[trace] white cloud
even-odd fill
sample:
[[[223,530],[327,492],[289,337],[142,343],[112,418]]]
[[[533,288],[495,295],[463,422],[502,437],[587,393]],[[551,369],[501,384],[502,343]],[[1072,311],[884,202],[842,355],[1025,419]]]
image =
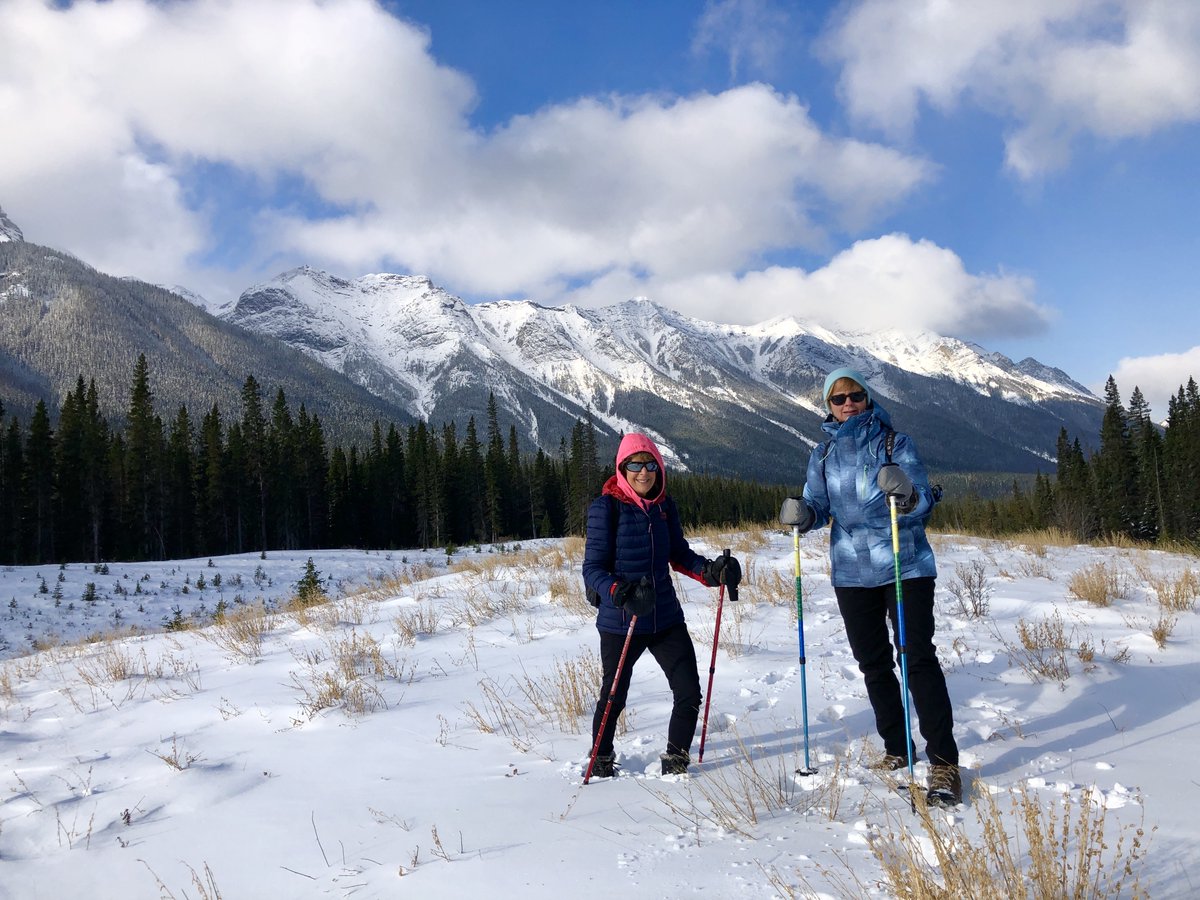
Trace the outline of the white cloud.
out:
[[[620,297],[643,295],[695,317],[717,321],[750,324],[778,316],[789,316],[846,328],[866,330],[893,328],[910,331],[924,330],[971,339],[1029,335],[1045,330],[1054,314],[1034,301],[1031,280],[1011,274],[980,275],[968,273],[957,255],[926,240],[915,241],[900,233],[859,241],[813,273],[794,268],[774,267],[737,276],[722,271],[677,278],[640,278],[627,271],[614,272],[570,296],[580,305],[602,305]]]
[[[729,61],[730,78],[735,81],[740,78],[744,68],[760,74],[770,74],[784,54],[789,51],[787,29],[789,17],[784,8],[769,0],[708,0],[697,24],[691,48],[694,54],[701,55],[711,50],[716,50],[725,54]]]
[[[645,277],[678,279],[699,270],[744,270],[771,251],[827,247],[830,233],[866,228],[933,175],[928,163],[884,146],[829,136],[816,126],[799,100],[758,84],[682,98],[644,96],[587,98],[515,118],[492,133],[478,132],[468,122],[475,95],[471,81],[431,58],[428,35],[369,0],[205,0],[163,4],[142,0],[82,1],[60,10],[36,0],[0,0],[0,121],[21,124],[5,134],[0,197],[29,240],[66,248],[106,271],[195,286],[215,278],[197,262],[223,235],[210,233],[212,207],[231,200],[208,195],[202,174],[215,164],[254,187],[243,192],[250,257],[276,265],[307,261],[349,274],[382,267],[422,272],[467,294],[551,297],[565,285],[626,269]],[[303,185],[300,198],[255,206],[283,182]],[[313,205],[345,211],[341,217],[312,220]]]
[[[1011,0],[1005,3],[947,3],[942,0],[863,0],[850,8],[828,36],[827,52],[844,66],[839,89],[852,116],[896,134],[906,133],[916,121],[922,101],[946,112],[961,103],[974,103],[1011,123],[1006,142],[1006,165],[1025,179],[1065,164],[1072,140],[1082,132],[1115,139],[1144,135],[1175,124],[1200,120],[1200,4],[1177,0]]]
[[[1190,379],[1196,379],[1200,384],[1200,345],[1180,353],[1172,353],[1143,357],[1127,357],[1120,359],[1112,375],[1121,393],[1123,403],[1127,406],[1134,387],[1138,387],[1151,407],[1151,416],[1156,421],[1166,420],[1169,398],[1176,395],[1181,386],[1185,386]],[[1091,387],[1098,396],[1103,396],[1103,381]]]

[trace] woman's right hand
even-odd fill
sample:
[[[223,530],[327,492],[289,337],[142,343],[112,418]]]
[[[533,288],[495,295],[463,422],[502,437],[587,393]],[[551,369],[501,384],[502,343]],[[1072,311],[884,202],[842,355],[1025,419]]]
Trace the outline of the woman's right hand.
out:
[[[801,533],[807,532],[812,526],[815,520],[815,516],[810,507],[800,497],[789,497],[783,502],[779,516],[781,523],[793,527],[798,528]]]

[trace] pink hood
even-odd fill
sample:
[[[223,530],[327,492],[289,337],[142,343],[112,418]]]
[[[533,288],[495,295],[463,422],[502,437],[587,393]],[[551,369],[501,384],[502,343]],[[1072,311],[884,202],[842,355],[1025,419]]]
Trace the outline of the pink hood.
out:
[[[661,454],[654,442],[648,436],[638,433],[628,433],[623,437],[618,449],[615,460],[616,472],[606,483],[602,493],[612,495],[626,502],[634,503],[644,508],[661,501],[665,496],[666,471]],[[659,469],[657,475],[656,490],[650,497],[642,498],[629,483],[620,468],[620,463],[637,453],[650,453],[658,463]]]

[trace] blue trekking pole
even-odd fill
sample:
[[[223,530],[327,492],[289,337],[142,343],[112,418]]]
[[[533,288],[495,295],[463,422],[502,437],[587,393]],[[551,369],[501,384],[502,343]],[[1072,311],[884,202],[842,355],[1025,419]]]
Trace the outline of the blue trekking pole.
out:
[[[803,623],[801,561],[799,544],[800,534],[799,526],[793,525],[795,573],[796,608],[798,623],[799,662],[800,668],[802,699],[802,712],[804,747],[804,768],[796,770],[798,774],[806,776],[816,774],[817,770],[810,765],[809,733],[806,678],[806,660]]]
[[[910,802],[915,813],[915,796],[912,790],[914,778],[908,683],[908,670],[906,650],[905,621],[901,580],[901,570],[900,549],[897,514],[897,498],[890,494],[889,499],[891,528],[894,558],[894,573],[896,592],[898,653],[900,657],[903,702],[905,719],[905,734],[909,784]]]

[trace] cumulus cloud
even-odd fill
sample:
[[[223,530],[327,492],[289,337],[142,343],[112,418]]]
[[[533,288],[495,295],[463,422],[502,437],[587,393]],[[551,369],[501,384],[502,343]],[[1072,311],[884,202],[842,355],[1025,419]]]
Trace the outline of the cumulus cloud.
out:
[[[925,240],[914,241],[906,235],[894,234],[857,242],[812,273],[797,268],[772,267],[739,276],[723,271],[678,278],[640,278],[627,271],[613,272],[572,294],[571,299],[582,305],[599,305],[612,302],[612,297],[644,295],[698,318],[749,325],[781,315],[854,330],[898,329],[904,331],[928,331],[970,339],[1028,336],[1045,330],[1053,319],[1053,312],[1035,302],[1033,281],[1025,277],[1003,273],[981,275],[968,273],[956,253]]]
[[[667,281],[714,269],[746,270],[772,251],[828,247],[830,232],[851,233],[882,217],[934,175],[927,162],[882,145],[825,134],[798,99],[757,83],[688,97],[624,96],[583,98],[514,118],[488,134],[470,126],[476,95],[470,80],[431,57],[429,35],[370,0],[203,0],[165,4],[142,0],[81,1],[61,9],[37,0],[0,0],[0,120],[21,125],[6,132],[0,196],[29,239],[69,249],[106,271],[192,286],[213,275],[201,265],[223,238],[212,229],[215,215],[242,220],[248,257],[280,266],[301,260],[351,274],[382,267],[421,272],[466,293],[552,298],[566,287],[624,270]],[[205,179],[216,169],[244,189],[215,198]]]
[[[1151,416],[1156,421],[1164,421],[1167,415],[1169,397],[1173,396],[1193,378],[1200,384],[1200,345],[1180,353],[1172,353],[1143,357],[1128,357],[1120,359],[1115,372],[1111,373],[1121,393],[1123,402],[1127,406],[1134,387],[1138,387],[1151,407]],[[1091,387],[1098,396],[1103,396],[1103,382]]]
[[[910,131],[924,103],[948,113],[961,103],[974,103],[1011,123],[1006,142],[1006,165],[1020,177],[1030,178],[1066,164],[1072,140],[1083,133],[1114,139],[1145,135],[1174,124],[1200,120],[1200,4],[1170,0],[1031,0],[1003,3],[946,3],[941,0],[863,0],[851,7],[829,32],[826,52],[843,67],[839,89],[851,115],[896,135]]]

